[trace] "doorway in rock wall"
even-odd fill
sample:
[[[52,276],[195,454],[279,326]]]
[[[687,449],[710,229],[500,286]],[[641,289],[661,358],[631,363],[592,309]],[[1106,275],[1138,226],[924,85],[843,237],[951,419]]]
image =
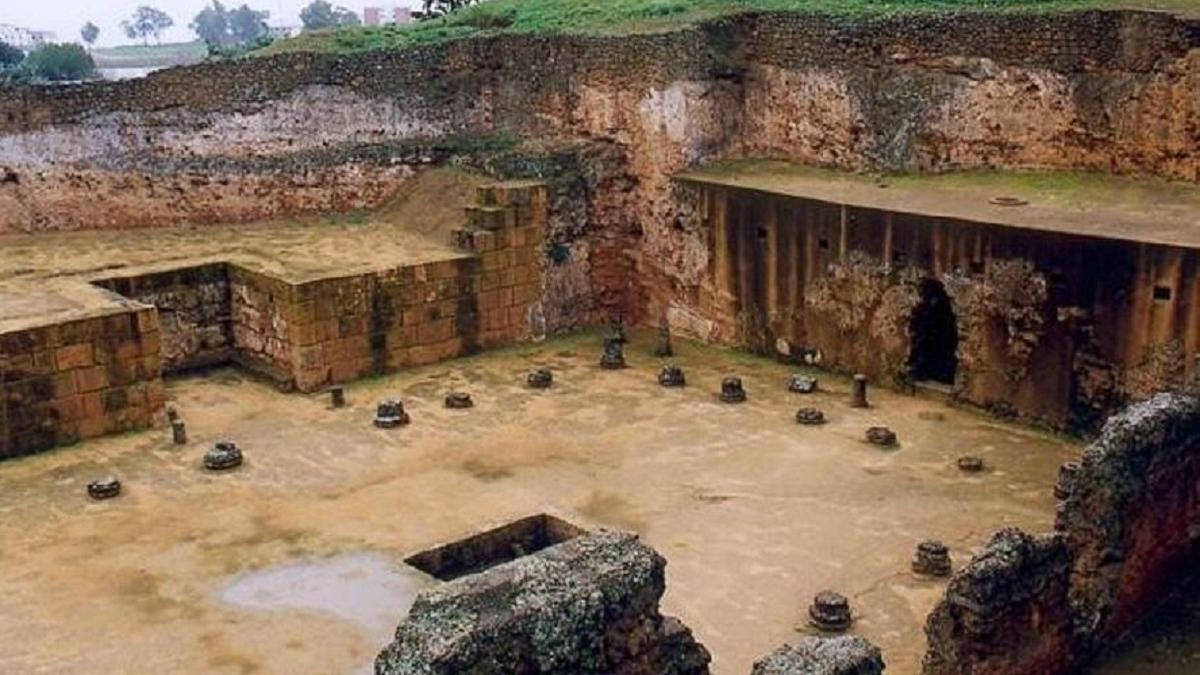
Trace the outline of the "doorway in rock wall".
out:
[[[919,301],[912,314],[910,326],[911,347],[909,365],[913,380],[917,382],[932,382],[953,386],[957,368],[958,330],[952,303],[942,283],[933,279],[923,279],[919,286]]]

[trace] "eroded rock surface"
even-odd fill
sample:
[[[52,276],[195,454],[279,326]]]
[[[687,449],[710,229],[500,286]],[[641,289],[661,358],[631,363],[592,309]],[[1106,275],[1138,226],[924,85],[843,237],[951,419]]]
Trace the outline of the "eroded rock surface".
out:
[[[630,675],[697,675],[708,673],[709,653],[678,620],[660,615],[658,605],[665,588],[665,560],[631,534],[603,531],[583,536],[478,574],[458,579],[419,594],[407,619],[397,629],[395,641],[378,654],[375,667],[377,675],[528,673],[566,674],[619,673]]]
[[[944,675],[974,673],[1038,673],[1045,674],[1066,672],[1069,660],[1070,618],[1067,597],[1070,560],[1064,541],[1055,535],[1038,537],[1010,527],[998,532],[979,555],[953,577],[945,595],[927,618],[926,629],[928,650],[922,663],[925,675]]]
[[[885,665],[880,650],[864,638],[856,636],[841,636],[831,638],[807,637],[779,648],[763,659],[754,664],[751,675],[877,675],[885,670]]]

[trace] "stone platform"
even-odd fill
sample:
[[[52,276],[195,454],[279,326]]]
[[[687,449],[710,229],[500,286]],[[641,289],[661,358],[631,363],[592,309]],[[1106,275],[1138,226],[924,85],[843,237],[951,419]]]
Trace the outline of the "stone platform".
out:
[[[476,194],[457,203],[456,218],[441,217],[435,229],[411,222],[422,213],[385,214],[283,224],[7,236],[0,243],[0,362],[4,362],[0,459],[110,432],[147,427],[162,404],[161,375],[195,367],[234,362],[264,375],[285,388],[311,392],[331,384],[460,355],[528,337],[538,327],[529,321],[540,296],[540,242],[547,215],[546,190],[536,183],[475,184]]]

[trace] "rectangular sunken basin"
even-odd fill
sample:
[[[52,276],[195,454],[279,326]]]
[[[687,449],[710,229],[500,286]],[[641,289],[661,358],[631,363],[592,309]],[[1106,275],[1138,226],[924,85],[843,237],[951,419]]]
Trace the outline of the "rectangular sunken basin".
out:
[[[481,572],[493,567],[539,551],[585,534],[586,530],[554,516],[546,514],[537,514],[443,545],[418,553],[405,559],[406,563],[441,580],[446,581]]]

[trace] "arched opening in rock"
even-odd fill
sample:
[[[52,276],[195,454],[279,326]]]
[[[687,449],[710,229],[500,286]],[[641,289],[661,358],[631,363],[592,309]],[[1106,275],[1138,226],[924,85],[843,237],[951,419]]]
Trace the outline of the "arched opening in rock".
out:
[[[954,383],[957,366],[957,356],[958,336],[955,316],[952,303],[942,283],[933,279],[923,279],[919,287],[920,300],[913,311],[910,325],[911,347],[909,364],[912,377],[916,382],[929,381],[950,385]]]

